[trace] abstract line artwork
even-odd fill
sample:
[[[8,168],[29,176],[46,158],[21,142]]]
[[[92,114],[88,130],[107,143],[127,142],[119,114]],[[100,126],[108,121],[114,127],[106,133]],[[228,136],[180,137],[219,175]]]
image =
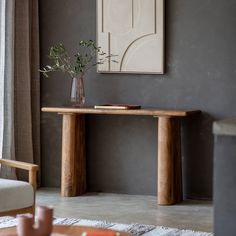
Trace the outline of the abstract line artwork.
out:
[[[99,46],[101,46],[103,51],[109,55],[116,55],[115,59],[119,63],[113,63],[109,60],[105,63],[98,66],[97,71],[103,73],[126,73],[157,74],[164,74],[164,0],[97,0],[97,42]]]

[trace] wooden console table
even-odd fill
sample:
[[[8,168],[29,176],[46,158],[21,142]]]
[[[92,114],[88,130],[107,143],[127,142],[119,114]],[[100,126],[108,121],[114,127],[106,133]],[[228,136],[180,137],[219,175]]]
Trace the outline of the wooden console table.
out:
[[[181,125],[180,118],[195,114],[201,112],[196,110],[167,110],[149,109],[127,110],[93,109],[95,108],[73,108],[51,107],[46,107],[42,108],[42,112],[52,112],[61,114],[63,116],[62,135],[62,162],[61,185],[61,195],[65,197],[69,197],[81,195],[86,192],[86,168],[85,145],[85,114],[117,115],[153,116],[153,117],[158,119],[158,152],[157,156],[158,160],[157,181],[157,194],[158,204],[163,205],[168,205],[177,203],[182,200],[182,175],[181,152]]]

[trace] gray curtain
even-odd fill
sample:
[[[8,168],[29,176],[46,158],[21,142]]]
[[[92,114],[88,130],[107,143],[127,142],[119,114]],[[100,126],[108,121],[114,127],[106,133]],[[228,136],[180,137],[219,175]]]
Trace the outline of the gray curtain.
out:
[[[4,91],[3,127],[2,134],[3,139],[2,144],[2,158],[11,159],[33,163],[40,164],[40,102],[39,65],[39,48],[38,25],[38,1],[34,0],[0,0],[5,2],[5,42]],[[27,175],[23,172],[18,172],[19,179],[26,179]],[[5,175],[9,175],[9,171],[0,170]]]
[[[4,119],[3,115],[4,109],[4,78],[5,52],[5,7],[5,0],[4,1],[0,1],[0,159],[2,155],[3,145],[3,135]]]
[[[15,159],[15,150],[14,127],[14,72],[14,12],[15,8],[13,0],[1,0],[1,49],[1,72],[1,90],[2,94],[1,101],[1,117],[2,121],[1,134],[1,142],[2,152],[1,157],[5,159]],[[9,168],[3,167],[1,170],[1,176],[8,178],[16,178],[15,171]]]

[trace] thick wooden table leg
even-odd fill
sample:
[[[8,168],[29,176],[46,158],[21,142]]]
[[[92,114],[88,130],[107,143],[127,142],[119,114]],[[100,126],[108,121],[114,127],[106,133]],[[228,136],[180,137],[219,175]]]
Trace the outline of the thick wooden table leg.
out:
[[[66,197],[71,197],[80,195],[86,192],[86,171],[85,148],[85,119],[84,115],[68,114],[68,113],[63,115],[63,119],[62,140],[62,161],[61,184],[61,196]]]
[[[159,205],[169,205],[177,203],[182,200],[182,177],[181,154],[181,139],[180,122],[179,118],[165,117],[159,117],[158,124],[158,169],[157,174],[158,172],[158,184],[157,188],[158,190],[157,197]]]

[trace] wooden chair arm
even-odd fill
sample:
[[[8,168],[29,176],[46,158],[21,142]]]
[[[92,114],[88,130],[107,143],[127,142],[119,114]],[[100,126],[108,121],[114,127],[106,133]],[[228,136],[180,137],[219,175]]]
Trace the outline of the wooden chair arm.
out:
[[[13,160],[0,159],[0,164],[8,166],[15,168],[17,168],[27,170],[29,171],[33,170],[37,171],[38,170],[38,166],[37,165],[24,162],[17,161]]]
[[[37,184],[37,174],[36,176],[38,169],[38,165],[28,163],[24,162],[17,161],[13,160],[0,159],[0,164],[15,168],[23,169],[24,170],[28,170],[29,172],[29,183],[33,186],[34,190],[36,190]]]

